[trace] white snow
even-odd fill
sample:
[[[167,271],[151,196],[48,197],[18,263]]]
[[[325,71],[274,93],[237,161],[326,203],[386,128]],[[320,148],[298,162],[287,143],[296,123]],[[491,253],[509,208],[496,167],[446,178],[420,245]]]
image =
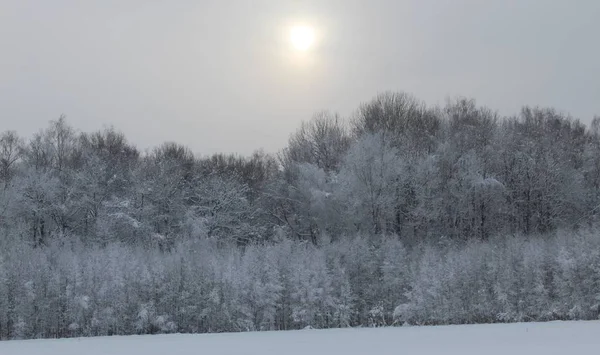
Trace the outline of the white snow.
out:
[[[600,352],[600,321],[586,322],[561,322],[425,327],[313,330],[215,334],[106,337],[48,340],[10,341],[0,342],[0,354],[5,355],[127,355],[200,354],[223,355],[268,355],[272,354],[301,355],[338,354],[351,355],[416,354],[423,355],[436,354],[485,355],[541,354],[545,355],[560,354],[596,354]]]

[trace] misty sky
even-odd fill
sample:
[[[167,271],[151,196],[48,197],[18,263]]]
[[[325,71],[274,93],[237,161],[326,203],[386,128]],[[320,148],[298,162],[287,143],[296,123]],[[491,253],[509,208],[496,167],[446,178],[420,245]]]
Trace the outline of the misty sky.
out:
[[[379,92],[389,90],[408,91],[430,104],[443,104],[446,98],[459,95],[472,97],[504,114],[516,113],[523,104],[553,106],[587,122],[600,111],[600,0],[499,0],[360,0],[255,0],[173,1],[131,0],[0,0],[0,130],[12,129],[27,137],[64,112],[72,126],[87,132],[113,124],[142,150],[170,140],[189,146],[195,153],[232,152],[247,154],[259,147],[273,153],[284,146],[290,133],[315,112],[326,108],[347,115]],[[289,24],[302,23],[313,26],[319,37],[315,47],[303,55],[291,49],[286,37]]]

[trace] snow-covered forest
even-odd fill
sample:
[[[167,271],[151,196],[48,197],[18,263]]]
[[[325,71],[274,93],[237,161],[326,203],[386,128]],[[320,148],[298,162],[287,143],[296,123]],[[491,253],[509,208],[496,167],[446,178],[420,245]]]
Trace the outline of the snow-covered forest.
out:
[[[142,153],[113,127],[90,133],[76,131],[63,116],[27,140],[10,130],[0,136],[0,339],[184,332],[210,332],[414,324],[454,324],[566,319],[597,319],[600,313],[600,234],[595,228],[600,212],[600,116],[588,126],[554,109],[524,107],[518,115],[505,117],[468,99],[456,99],[441,107],[430,107],[408,94],[387,92],[361,105],[351,117],[343,118],[329,112],[320,112],[291,135],[287,147],[274,156],[259,151],[248,157],[229,155],[200,156],[173,142]]]

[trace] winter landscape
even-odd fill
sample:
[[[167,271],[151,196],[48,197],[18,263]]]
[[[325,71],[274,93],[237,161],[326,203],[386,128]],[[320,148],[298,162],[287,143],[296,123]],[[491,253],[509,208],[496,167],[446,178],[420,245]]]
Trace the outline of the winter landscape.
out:
[[[442,354],[591,354],[600,352],[600,80],[600,52],[595,45],[600,2],[469,0],[442,1],[266,0],[148,2],[144,0],[81,2],[74,1],[0,0],[0,355],[139,354]]]
[[[600,200],[600,139],[598,118],[588,127],[551,109],[524,108],[517,117],[503,118],[470,100],[460,99],[442,108],[428,107],[406,93],[384,93],[359,108],[359,119],[350,122],[324,112],[301,126],[278,157],[259,152],[248,158],[223,155],[196,157],[184,147],[171,142],[143,154],[112,128],[93,133],[79,133],[61,117],[28,141],[9,131],[0,137],[2,169],[2,237],[0,244],[0,338],[21,339],[176,333],[209,333],[362,327],[499,323],[598,319],[600,311],[600,235],[595,228]],[[565,323],[559,327],[596,327],[596,323]],[[382,334],[411,334],[411,330],[382,330]],[[425,334],[448,328],[426,328]],[[520,326],[500,328],[518,332]]]

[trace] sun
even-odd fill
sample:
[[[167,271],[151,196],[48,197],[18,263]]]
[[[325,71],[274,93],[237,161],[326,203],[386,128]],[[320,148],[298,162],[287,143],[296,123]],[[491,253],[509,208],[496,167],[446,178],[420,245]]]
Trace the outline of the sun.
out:
[[[315,41],[315,33],[314,29],[308,26],[293,26],[290,30],[290,40],[292,45],[296,50],[301,51],[306,51],[310,49],[313,45]]]

